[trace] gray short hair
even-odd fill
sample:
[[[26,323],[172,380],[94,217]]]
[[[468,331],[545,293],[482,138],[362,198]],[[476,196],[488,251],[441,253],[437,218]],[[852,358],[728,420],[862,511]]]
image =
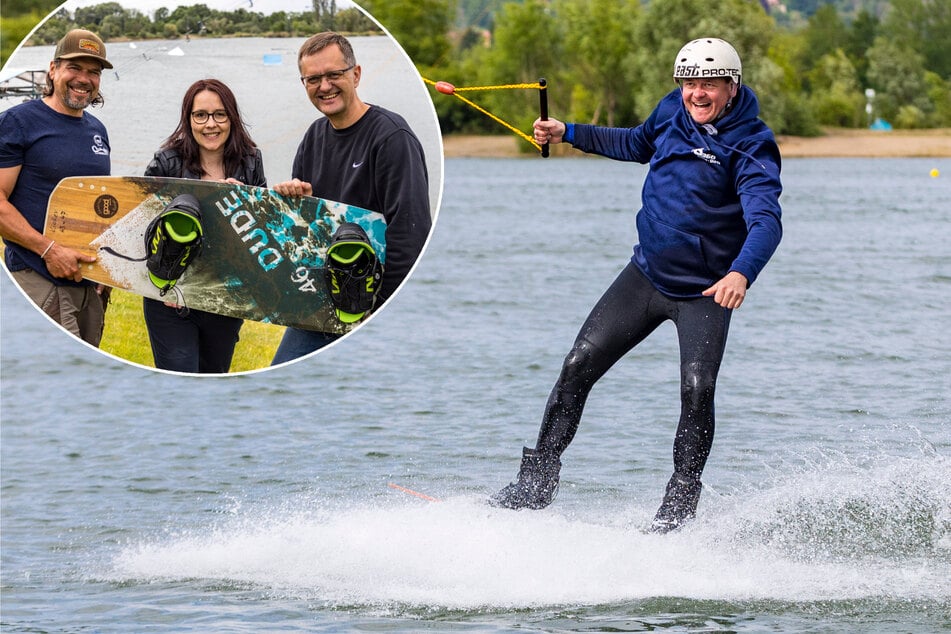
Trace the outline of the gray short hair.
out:
[[[299,66],[302,59],[307,56],[313,55],[332,45],[337,45],[344,56],[345,63],[352,66],[356,64],[356,59],[351,45],[348,39],[342,35],[338,33],[330,31],[320,33],[316,34],[307,39],[301,46],[299,50],[298,61]]]

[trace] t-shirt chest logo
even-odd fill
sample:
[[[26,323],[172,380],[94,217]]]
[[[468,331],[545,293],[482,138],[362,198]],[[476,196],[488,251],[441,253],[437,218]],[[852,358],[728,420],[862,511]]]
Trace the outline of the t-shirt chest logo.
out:
[[[93,144],[91,148],[94,154],[105,156],[109,156],[109,149],[100,135],[97,134],[93,136]]]
[[[714,154],[701,147],[693,149],[692,152],[694,155],[710,164],[717,165],[721,164],[717,156]]]

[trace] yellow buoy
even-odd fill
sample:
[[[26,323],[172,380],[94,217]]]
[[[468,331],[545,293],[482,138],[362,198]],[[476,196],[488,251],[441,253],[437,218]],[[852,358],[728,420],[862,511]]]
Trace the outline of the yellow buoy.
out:
[[[932,178],[936,178],[939,177],[940,173],[938,169],[936,168],[932,168],[929,173]]]

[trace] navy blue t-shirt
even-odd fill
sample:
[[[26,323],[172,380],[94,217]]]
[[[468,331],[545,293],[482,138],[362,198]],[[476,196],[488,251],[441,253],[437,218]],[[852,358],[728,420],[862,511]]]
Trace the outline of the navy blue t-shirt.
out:
[[[8,200],[26,219],[33,228],[40,232],[44,229],[49,198],[56,185],[65,177],[76,176],[109,175],[111,168],[109,140],[105,126],[95,117],[85,111],[80,118],[57,112],[40,100],[33,100],[16,106],[0,114],[0,168],[22,166],[15,186]],[[73,281],[52,277],[40,256],[16,243],[6,239],[5,262],[10,271],[33,269],[58,285],[77,285]]]

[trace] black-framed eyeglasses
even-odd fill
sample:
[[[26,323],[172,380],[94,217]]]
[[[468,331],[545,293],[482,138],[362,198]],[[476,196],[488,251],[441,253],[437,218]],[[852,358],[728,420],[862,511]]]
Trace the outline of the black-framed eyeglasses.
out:
[[[303,85],[310,86],[318,86],[322,84],[324,79],[333,82],[340,80],[346,73],[355,68],[355,64],[344,69],[327,72],[328,73],[299,77]]]
[[[203,124],[207,122],[210,116],[216,123],[224,123],[228,121],[229,117],[226,111],[222,110],[218,110],[211,113],[204,111],[195,111],[190,114],[194,122],[198,124]]]

